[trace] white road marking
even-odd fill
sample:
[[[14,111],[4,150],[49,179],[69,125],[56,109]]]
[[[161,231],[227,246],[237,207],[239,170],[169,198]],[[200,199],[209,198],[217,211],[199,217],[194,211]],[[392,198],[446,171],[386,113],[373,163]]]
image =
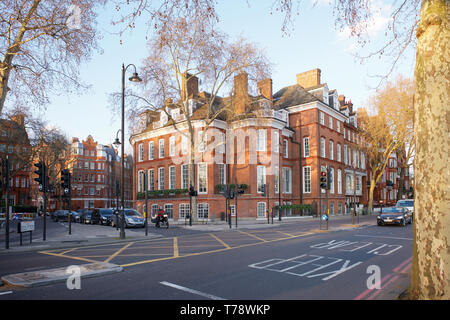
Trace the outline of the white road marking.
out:
[[[191,293],[198,295],[214,300],[226,300],[226,299],[219,297],[206,293],[202,292],[192,289],[177,285],[169,282],[163,281],[162,280],[161,284],[178,289],[182,291],[183,291]]]
[[[13,293],[13,291],[8,291],[4,292],[0,292],[0,295],[4,295]]]
[[[355,235],[353,236],[364,237],[380,238],[391,239],[402,240],[406,240],[413,241],[413,239],[412,238],[408,238],[396,237],[383,236],[379,235],[381,236],[365,235]]]

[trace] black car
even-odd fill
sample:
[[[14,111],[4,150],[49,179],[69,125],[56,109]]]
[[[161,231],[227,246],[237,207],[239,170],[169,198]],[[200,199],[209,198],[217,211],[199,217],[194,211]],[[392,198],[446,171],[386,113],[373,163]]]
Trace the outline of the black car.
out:
[[[68,221],[68,218],[69,210],[57,210],[51,214],[52,219],[56,222],[63,221]],[[71,212],[70,216],[72,222],[78,222],[80,221],[80,217],[78,212],[72,211]]]
[[[407,208],[403,207],[388,207],[382,209],[382,213],[377,216],[377,225],[382,226],[388,224],[395,224],[405,226],[412,223],[412,214]]]
[[[95,210],[85,210],[82,215],[81,218],[82,223],[87,224],[100,224],[100,219],[101,221],[100,215],[99,213],[94,211]]]
[[[113,209],[107,208],[97,208],[99,209],[94,209],[94,212],[99,215],[100,215],[100,224],[103,225],[111,225],[113,218],[114,213]]]

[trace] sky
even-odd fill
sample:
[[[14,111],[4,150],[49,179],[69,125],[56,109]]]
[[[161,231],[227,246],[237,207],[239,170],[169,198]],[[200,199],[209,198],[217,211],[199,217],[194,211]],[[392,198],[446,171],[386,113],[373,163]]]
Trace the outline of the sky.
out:
[[[339,94],[344,94],[347,100],[351,100],[356,108],[363,107],[367,104],[368,98],[375,93],[379,80],[375,75],[384,73],[390,67],[392,60],[372,58],[362,63],[356,60],[354,54],[367,52],[372,48],[377,48],[384,43],[384,34],[390,6],[388,1],[374,0],[375,12],[368,31],[370,39],[369,47],[361,49],[356,40],[349,37],[348,29],[341,31],[337,29],[330,0],[302,0],[299,15],[294,14],[295,22],[286,36],[281,30],[283,15],[279,13],[270,14],[273,0],[221,0],[217,9],[220,29],[233,38],[241,36],[262,48],[269,59],[273,63],[272,76],[274,93],[282,88],[296,83],[296,74],[316,68],[321,69],[321,81],[327,83],[329,89],[336,89]],[[80,66],[80,75],[82,80],[91,85],[90,89],[75,95],[62,94],[50,96],[51,103],[47,107],[43,115],[50,125],[60,128],[69,138],[76,137],[84,141],[90,134],[100,145],[113,143],[121,124],[120,114],[112,112],[109,95],[121,89],[121,65],[136,64],[138,73],[143,60],[149,53],[146,43],[146,27],[142,21],[136,28],[120,37],[112,33],[111,16],[117,13],[113,7],[99,9],[98,27],[102,35],[99,45],[103,52],[94,52],[90,61]],[[393,75],[401,74],[407,77],[413,77],[414,61],[414,53],[409,51],[395,69]],[[139,85],[127,81],[126,87]],[[131,148],[127,142],[126,152],[130,152]],[[129,134],[124,138],[128,140]]]

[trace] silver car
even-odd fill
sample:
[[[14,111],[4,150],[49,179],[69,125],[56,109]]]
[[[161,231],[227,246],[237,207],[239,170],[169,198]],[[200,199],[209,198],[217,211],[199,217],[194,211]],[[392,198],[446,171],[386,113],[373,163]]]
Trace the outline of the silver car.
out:
[[[137,211],[133,209],[125,208],[124,213],[124,226],[127,227],[145,227],[145,218]],[[114,214],[114,216],[111,224],[113,227],[120,226],[120,223],[118,223],[118,219],[120,222],[120,217],[121,211],[119,208],[118,214]]]

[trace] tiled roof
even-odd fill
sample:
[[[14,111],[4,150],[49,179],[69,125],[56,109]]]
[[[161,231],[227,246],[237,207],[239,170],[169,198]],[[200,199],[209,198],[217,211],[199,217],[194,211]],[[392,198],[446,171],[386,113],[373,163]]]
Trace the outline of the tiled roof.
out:
[[[283,88],[274,94],[273,99],[274,97],[274,109],[279,110],[277,109],[282,109],[293,106],[321,100],[312,94],[305,90],[302,86],[296,84]]]

